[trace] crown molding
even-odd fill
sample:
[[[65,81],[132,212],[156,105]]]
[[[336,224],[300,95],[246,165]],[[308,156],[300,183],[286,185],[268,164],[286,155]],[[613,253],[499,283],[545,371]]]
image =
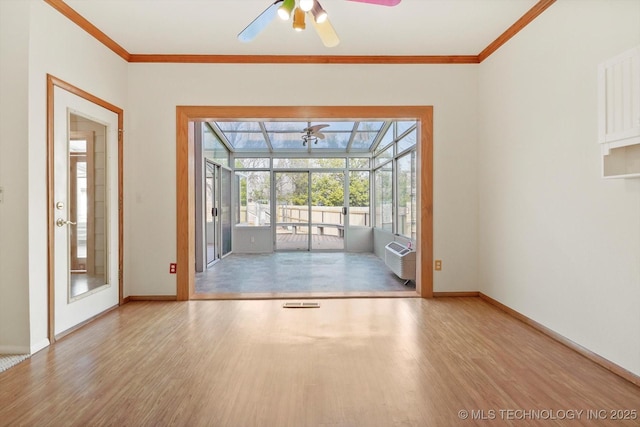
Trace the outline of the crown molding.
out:
[[[132,63],[200,63],[255,64],[398,64],[478,64],[482,62],[530,23],[557,0],[540,0],[527,12],[495,40],[477,55],[453,55],[379,56],[368,56],[346,55],[342,56],[328,55],[204,55],[178,54],[134,54],[130,53],[62,0],[44,0],[44,1],[126,61]]]
[[[62,0],[44,0],[44,1],[73,22],[115,53],[126,61],[129,61],[131,54],[125,49],[77,12],[69,6]]]
[[[231,63],[236,64],[240,63],[267,64],[475,64],[479,63],[478,55],[458,56],[359,56],[305,55],[193,55],[171,54],[131,54],[128,62],[137,63]]]
[[[481,52],[478,54],[479,62],[482,62],[530,23],[555,2],[557,0],[540,0],[517,21]]]

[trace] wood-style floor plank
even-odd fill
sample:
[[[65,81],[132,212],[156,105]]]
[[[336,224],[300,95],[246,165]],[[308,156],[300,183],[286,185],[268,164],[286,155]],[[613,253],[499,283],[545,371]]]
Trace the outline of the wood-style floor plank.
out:
[[[339,426],[592,425],[639,426],[640,389],[485,302],[472,298],[321,300],[321,308],[283,309],[281,300],[240,301],[134,302],[108,313],[0,375],[0,426],[55,426]],[[611,410],[628,410],[630,421],[611,420]],[[566,419],[561,411],[585,411],[571,413],[574,419]],[[460,419],[460,410],[469,411],[469,419]],[[531,420],[536,415],[554,419]]]

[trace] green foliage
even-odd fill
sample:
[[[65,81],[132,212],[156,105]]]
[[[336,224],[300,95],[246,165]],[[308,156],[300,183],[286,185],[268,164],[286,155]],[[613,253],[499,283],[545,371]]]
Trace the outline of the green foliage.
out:
[[[333,173],[316,173],[312,175],[311,196],[311,203],[315,206],[329,206],[336,207],[345,205],[344,196],[344,175],[341,171]],[[284,203],[299,206],[305,206],[308,202],[307,194],[308,188],[307,175],[303,173],[294,173],[283,175],[279,175],[276,184],[276,190],[279,197],[278,204]],[[369,184],[368,173],[357,172],[351,174],[350,193],[350,206],[369,206]]]
[[[361,172],[352,172],[350,175],[350,184],[349,205],[352,207],[368,207],[370,202],[369,185],[369,174]]]
[[[240,191],[239,197],[240,205],[242,206],[246,206],[247,204],[247,179],[244,177],[240,177],[239,182],[239,193]]]
[[[316,206],[344,206],[344,173],[323,173],[314,175],[312,183],[312,204]]]

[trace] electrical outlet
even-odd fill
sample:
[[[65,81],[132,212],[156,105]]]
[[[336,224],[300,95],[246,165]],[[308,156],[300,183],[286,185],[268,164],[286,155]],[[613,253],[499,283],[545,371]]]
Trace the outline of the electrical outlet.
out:
[[[177,264],[175,263],[170,263],[169,273],[172,274],[176,274],[177,270]]]
[[[435,270],[438,271],[442,270],[442,260],[435,260]]]

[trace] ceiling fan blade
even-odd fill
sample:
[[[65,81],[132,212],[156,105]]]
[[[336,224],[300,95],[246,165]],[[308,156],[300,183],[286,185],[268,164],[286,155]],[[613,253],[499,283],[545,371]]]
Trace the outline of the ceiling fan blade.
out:
[[[283,0],[277,0],[256,18],[242,31],[237,36],[238,40],[245,42],[250,42],[276,17],[278,9]]]
[[[317,138],[321,139],[325,139],[325,135],[324,134],[320,132],[316,132],[315,135]]]
[[[401,1],[402,0],[349,0],[349,1],[365,3],[380,5],[387,6],[394,6],[398,5]]]
[[[321,23],[316,23],[314,18],[313,18],[312,14],[308,13],[310,20],[323,43],[327,47],[332,47],[337,46],[340,42],[339,38],[333,27],[328,19],[327,19]]]
[[[306,132],[308,130],[312,132],[317,132],[322,129],[330,126],[327,124],[319,124],[317,125],[311,126],[305,129]]]

